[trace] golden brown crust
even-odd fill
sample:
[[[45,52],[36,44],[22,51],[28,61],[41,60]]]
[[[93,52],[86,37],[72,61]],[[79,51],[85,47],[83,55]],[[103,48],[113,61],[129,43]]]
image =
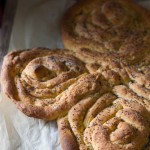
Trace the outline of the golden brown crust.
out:
[[[150,45],[149,41],[150,35],[150,22],[149,20],[150,16],[150,12],[142,7],[138,5],[132,0],[92,0],[94,1],[88,0],[81,0],[69,9],[64,16],[62,20],[62,39],[65,47],[74,51],[80,54],[81,48],[87,48],[91,52],[95,51],[101,53],[106,53],[110,58],[110,55],[120,59],[121,58],[126,58],[130,64],[141,62],[140,63],[146,64],[150,62],[148,55],[150,51]]]
[[[60,136],[61,145],[63,150],[79,150],[78,145],[78,144],[75,139],[74,135],[72,134],[71,130],[68,120],[68,118],[66,117],[62,118],[61,118],[57,120],[58,128],[58,132],[61,133]]]
[[[73,101],[67,101],[67,96],[68,92],[66,92],[69,87],[79,86],[78,83],[73,86],[73,83],[78,80],[82,80],[87,74],[83,74],[87,72],[83,62],[71,55],[66,53],[68,51],[55,50],[53,51],[49,49],[41,48],[35,48],[37,49],[30,50],[16,51],[12,52],[5,56],[2,68],[1,80],[2,88],[5,94],[16,103],[17,107],[26,114],[26,115],[44,119],[54,119],[65,114],[70,107],[77,102]],[[75,90],[74,96],[77,96],[77,90]],[[60,95],[64,96],[66,99],[61,98]]]
[[[150,93],[150,66],[131,66],[129,67],[127,66],[124,68],[128,76],[128,81],[124,82],[124,79],[120,78],[123,81],[119,82],[117,79],[112,81],[112,76],[108,72],[106,79],[106,75],[102,75],[104,80],[107,82],[103,82],[108,86],[102,86],[100,91],[98,91],[84,98],[70,109],[67,116],[68,120],[68,126],[71,132],[75,138],[80,150],[134,150],[132,149],[141,150],[149,148],[150,126],[150,103],[149,99]],[[65,140],[68,135],[64,135],[61,142],[68,144],[70,144]],[[63,132],[59,131],[61,137]],[[58,122],[58,128],[60,125]]]
[[[12,52],[5,56],[2,68],[1,82],[3,91],[17,106],[24,113],[29,116],[50,120],[65,116],[69,110],[68,117],[58,119],[58,124],[59,132],[63,149],[67,149],[70,150],[74,148],[83,150],[87,149],[102,150],[104,149],[109,150],[128,150],[133,149],[142,150],[142,148],[149,146],[148,142],[150,134],[150,84],[150,66],[125,66],[118,61],[114,61],[103,54],[104,58],[99,54],[95,59],[98,63],[98,69],[90,70],[90,66],[88,66],[81,61],[83,57],[77,55],[73,56],[72,52],[59,50],[51,51],[50,49],[38,48],[37,49]],[[90,63],[88,64],[93,64],[92,59],[89,59]],[[106,60],[102,61],[97,58]]]
[[[12,52],[5,56],[2,68],[1,80],[2,88],[5,94],[16,104],[19,109],[27,115],[34,117],[48,120],[52,120],[65,115],[70,108],[78,102],[82,98],[99,90],[104,82],[100,74],[99,73],[89,74],[86,68],[84,63],[79,59],[72,55],[69,51],[53,50],[41,48],[38,48],[30,50],[16,51]]]

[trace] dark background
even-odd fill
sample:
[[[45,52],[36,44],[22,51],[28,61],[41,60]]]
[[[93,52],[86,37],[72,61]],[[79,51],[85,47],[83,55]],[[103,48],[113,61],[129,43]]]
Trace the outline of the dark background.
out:
[[[2,22],[4,11],[6,0],[0,0],[0,28],[2,24]]]

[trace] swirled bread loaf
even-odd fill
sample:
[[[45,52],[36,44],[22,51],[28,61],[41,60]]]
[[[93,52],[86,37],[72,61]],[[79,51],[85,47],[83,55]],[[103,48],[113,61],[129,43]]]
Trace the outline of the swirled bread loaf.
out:
[[[128,76],[128,81],[124,83],[124,79],[120,78],[120,84],[118,77],[112,80],[113,75],[109,72],[105,72],[102,77],[107,80],[109,84],[108,88],[106,89],[102,87],[99,91],[84,98],[69,110],[67,117],[60,118],[57,120],[61,143],[63,150],[79,150],[77,149],[84,150],[150,150],[150,143],[149,139],[150,135],[150,66],[145,66],[138,68],[137,66],[125,67],[125,70]]]
[[[62,20],[62,39],[65,47],[74,51],[80,54],[83,48],[89,49],[87,54],[94,52],[99,53],[106,53],[110,58],[113,54],[116,58],[126,58],[130,64],[136,63],[140,62],[145,64],[149,61],[150,45],[149,38],[150,40],[150,22],[149,20],[150,16],[150,12],[145,9],[137,4],[132,0],[82,0],[77,3],[68,10],[64,16]],[[87,59],[86,57],[83,59]]]
[[[67,113],[67,111],[83,97],[92,93],[100,89],[102,83],[101,76],[97,74],[90,75],[87,70],[84,63],[77,58],[70,54],[68,54],[68,51],[56,50],[52,50],[41,48],[37,48],[37,49],[18,51],[11,52],[5,56],[2,68],[1,81],[2,88],[4,92],[17,106],[24,113],[29,116],[50,120],[55,119]]]
[[[53,50],[42,48],[34,48],[36,49],[29,50],[17,51],[11,52],[5,56],[2,68],[1,81],[2,88],[4,92],[9,98],[13,100],[19,109],[29,116],[50,120],[55,119],[66,114],[69,109],[84,97],[85,97],[99,90],[103,85],[107,85],[100,74],[95,72],[98,70],[99,72],[106,68],[110,71],[112,66],[114,70],[110,72],[113,74],[112,80],[116,81],[118,69],[120,73],[123,72],[121,63],[112,59],[110,59],[105,65],[105,61],[100,61],[98,68],[93,68],[93,62],[89,60],[88,64],[82,61],[82,58],[80,58],[71,51],[65,50]],[[124,73],[124,81],[128,81]]]

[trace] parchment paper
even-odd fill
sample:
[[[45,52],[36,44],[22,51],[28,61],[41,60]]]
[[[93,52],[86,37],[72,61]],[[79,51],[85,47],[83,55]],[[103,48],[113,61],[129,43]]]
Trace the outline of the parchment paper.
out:
[[[61,42],[60,31],[60,21],[66,9],[72,5],[76,1],[72,0],[29,0],[31,1],[25,0],[19,0],[11,37],[9,48],[9,50],[19,49],[23,49],[36,47],[61,48],[63,47]],[[52,121],[47,122],[39,119],[30,118],[24,115],[23,113],[16,109],[15,105],[9,100],[1,94],[0,97],[1,100],[0,105],[0,150],[60,150],[59,138],[58,136],[56,122]],[[141,0],[140,3],[146,7],[150,9],[150,0],[144,1]]]

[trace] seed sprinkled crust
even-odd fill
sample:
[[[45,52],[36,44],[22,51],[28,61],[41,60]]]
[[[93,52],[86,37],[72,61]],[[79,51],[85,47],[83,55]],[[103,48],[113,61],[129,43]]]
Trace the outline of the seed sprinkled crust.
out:
[[[29,50],[15,51],[11,52],[5,56],[2,68],[2,72],[1,77],[2,88],[5,94],[16,104],[19,109],[29,116],[50,120],[55,119],[59,116],[65,114],[70,107],[80,99],[76,101],[72,101],[68,98],[69,90],[70,88],[75,89],[71,92],[75,91],[74,96],[75,97],[77,96],[78,90],[75,88],[79,86],[79,81],[75,84],[74,84],[78,79],[82,83],[88,72],[83,62],[78,59],[66,51],[58,50],[52,50],[44,48],[34,48],[36,49]]]
[[[109,83],[109,88],[102,87],[101,90],[84,98],[81,100],[69,110],[68,114],[66,117],[69,125],[65,127],[65,130],[70,131],[75,140],[80,150],[144,150],[149,150],[150,124],[150,103],[149,99],[150,85],[150,67],[148,66],[138,67],[140,66],[126,66],[124,69],[127,74],[128,78],[126,81],[118,74],[120,81],[116,80],[112,81],[112,77],[110,73],[106,75],[102,74],[103,78]],[[61,142],[63,149],[64,142],[69,148],[70,142],[67,140],[65,140],[68,135],[64,133]],[[58,129],[62,126],[58,119]],[[59,130],[60,137],[63,133]],[[63,118],[60,119],[63,120]]]
[[[2,78],[1,82],[3,91],[17,106],[22,112],[29,116],[48,120],[52,120],[65,115],[69,109],[84,97],[88,96],[90,94],[94,93],[100,89],[104,84],[106,88],[105,80],[103,82],[102,76],[98,73],[89,74],[89,72],[85,65],[86,64],[67,50],[52,50],[44,48],[34,48],[36,49],[29,50],[15,51],[11,52],[5,56],[2,68],[2,72],[1,76]]]
[[[149,57],[150,49],[150,44],[149,40],[150,36],[150,22],[149,20],[150,16],[150,12],[141,6],[137,4],[132,0],[81,0],[71,7],[65,14],[62,20],[62,39],[65,47],[72,50],[82,56],[86,54],[87,55],[93,55],[93,51],[96,58],[99,52],[99,54],[105,53],[107,57],[116,57],[117,59],[121,59],[125,58],[129,64],[133,64],[137,63],[148,64],[150,61],[150,55]],[[88,60],[87,56],[83,58]]]

